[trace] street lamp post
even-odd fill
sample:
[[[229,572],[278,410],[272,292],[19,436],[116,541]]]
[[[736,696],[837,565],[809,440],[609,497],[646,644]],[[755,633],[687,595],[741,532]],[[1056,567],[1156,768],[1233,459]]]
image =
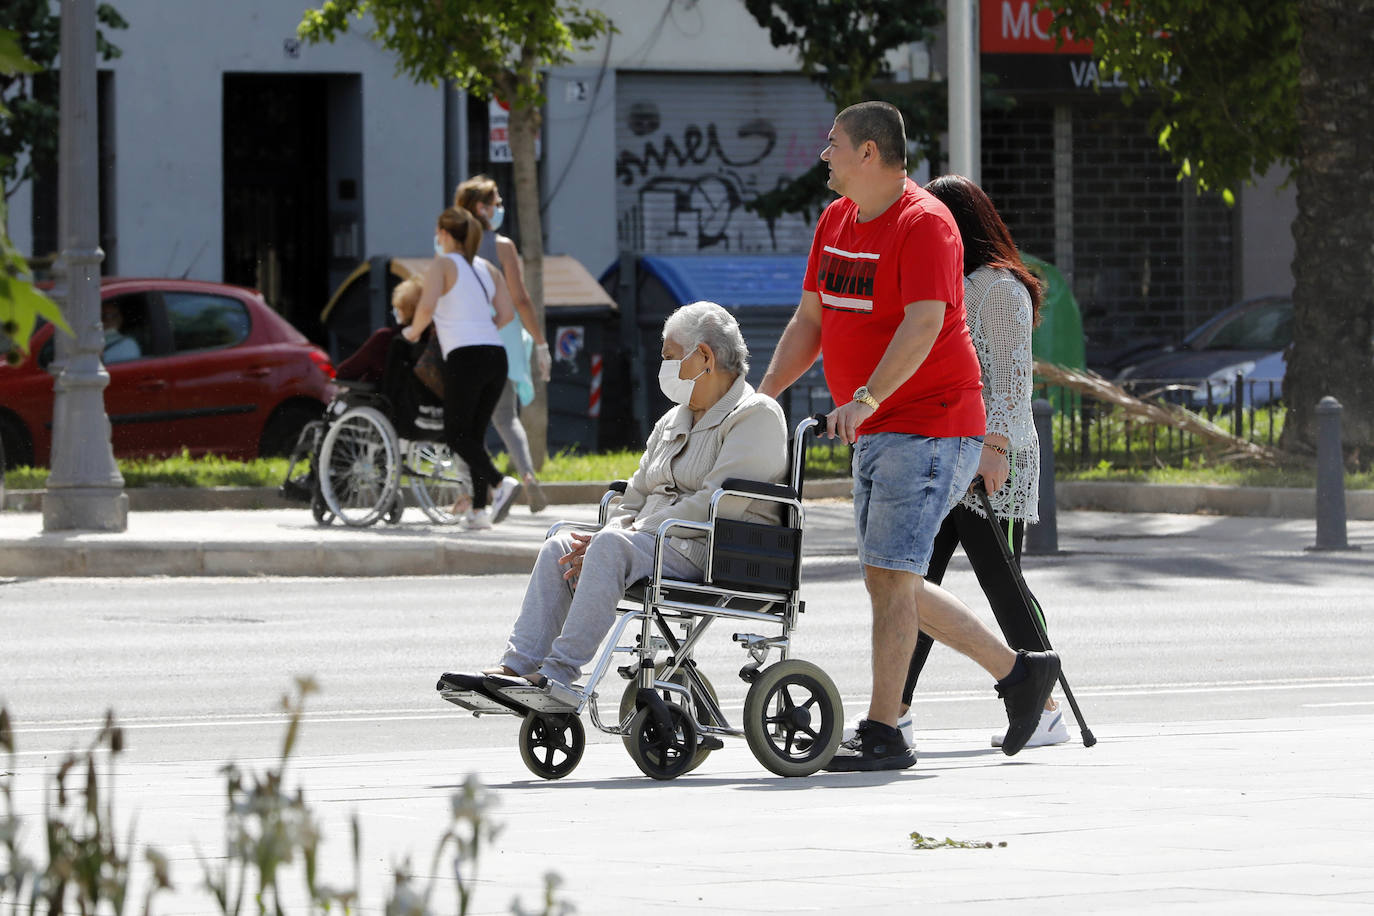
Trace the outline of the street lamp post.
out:
[[[979,19],[978,0],[947,0],[949,80],[948,86],[950,170],[980,184],[980,152],[981,84],[978,37]]]
[[[124,481],[113,458],[109,420],[104,409],[103,392],[110,379],[101,361],[104,339],[100,316],[100,264],[104,256],[98,244],[98,201],[96,93],[96,0],[62,0],[60,59],[59,224],[64,311],[76,339],[59,349],[62,367],[55,381],[51,469],[43,502],[44,530],[91,530],[122,531],[127,528],[127,496],[123,491]]]

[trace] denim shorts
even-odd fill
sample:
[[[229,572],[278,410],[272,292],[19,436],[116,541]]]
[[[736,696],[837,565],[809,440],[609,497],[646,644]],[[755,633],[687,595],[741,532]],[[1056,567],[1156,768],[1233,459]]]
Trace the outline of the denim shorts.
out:
[[[888,432],[860,436],[853,456],[854,505],[859,557],[863,565],[927,575],[934,540],[946,515],[962,498],[976,473],[982,445],[982,437],[930,437]]]

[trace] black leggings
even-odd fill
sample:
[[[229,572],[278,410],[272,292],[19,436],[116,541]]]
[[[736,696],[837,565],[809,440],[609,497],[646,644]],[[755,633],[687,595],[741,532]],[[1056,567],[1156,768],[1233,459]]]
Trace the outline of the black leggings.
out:
[[[962,545],[1009,646],[1014,649],[1041,650],[1045,648],[1016,582],[1015,573],[1004,558],[996,539],[1006,537],[1006,522],[1000,520],[996,531],[983,516],[959,503],[946,517],[936,537],[926,580],[937,585],[941,583],[956,546]],[[911,660],[902,697],[902,705],[910,706],[917,681],[933,644],[932,638],[923,631],[919,635]],[[1014,524],[1012,537],[1013,553],[1019,567],[1025,523],[1018,519]]]
[[[471,472],[473,489],[473,507],[478,510],[487,506],[489,488],[499,485],[503,476],[493,463],[484,446],[486,432],[498,400],[506,385],[508,366],[504,348],[496,345],[476,345],[455,348],[446,355],[444,367],[444,438],[451,450],[466,462]]]

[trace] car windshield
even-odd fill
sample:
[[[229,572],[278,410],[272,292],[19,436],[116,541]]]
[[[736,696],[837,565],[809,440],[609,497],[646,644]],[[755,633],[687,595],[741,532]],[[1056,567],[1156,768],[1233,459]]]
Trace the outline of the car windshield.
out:
[[[1292,342],[1293,306],[1291,302],[1280,301],[1245,310],[1231,320],[1217,326],[1213,333],[1203,340],[1199,349],[1208,350],[1282,350]]]

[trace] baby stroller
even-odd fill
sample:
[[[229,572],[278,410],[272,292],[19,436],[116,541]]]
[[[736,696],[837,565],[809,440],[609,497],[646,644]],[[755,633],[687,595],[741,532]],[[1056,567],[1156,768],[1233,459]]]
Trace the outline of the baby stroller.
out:
[[[832,679],[814,664],[790,657],[790,636],[805,608],[799,590],[804,511],[801,498],[805,464],[804,436],[819,420],[813,417],[798,423],[791,441],[790,482],[782,485],[729,478],[713,496],[708,522],[669,520],[659,526],[654,575],[629,587],[617,608],[617,619],[583,687],[509,685],[510,679],[445,674],[436,687],[442,698],[477,715],[504,714],[522,718],[518,741],[524,764],[546,780],[562,778],[576,769],[585,748],[584,710],[598,730],[619,736],[641,772],[664,781],[693,771],[728,737],[745,737],[754,756],[771,772],[784,776],[809,776],[830,760],[842,736],[844,718],[840,697]],[[749,630],[732,634],[749,658],[737,674],[749,684],[741,726],[728,722],[713,686],[693,657],[695,648],[719,620],[738,621]],[[701,532],[709,543],[709,557],[703,583],[664,579],[661,552],[666,535],[685,529]],[[783,524],[772,526],[717,517],[717,506],[727,495],[769,501],[783,506]],[[617,698],[612,719],[603,719],[598,688],[618,655],[629,660],[616,670],[628,683]],[[603,498],[597,525],[555,524],[549,535],[567,527],[595,531],[605,524],[611,507],[627,486],[617,480]]]
[[[319,419],[307,424],[299,434],[280,493],[286,498],[309,502],[316,523],[328,524],[335,518],[352,527],[367,527],[384,518],[389,524],[399,523],[405,506],[404,491],[408,489],[415,504],[436,524],[454,524],[462,517],[452,509],[460,497],[471,494],[470,476],[465,463],[442,441],[443,417],[441,401],[413,374],[415,348],[398,334],[391,342],[381,383],[338,380],[339,392]]]

